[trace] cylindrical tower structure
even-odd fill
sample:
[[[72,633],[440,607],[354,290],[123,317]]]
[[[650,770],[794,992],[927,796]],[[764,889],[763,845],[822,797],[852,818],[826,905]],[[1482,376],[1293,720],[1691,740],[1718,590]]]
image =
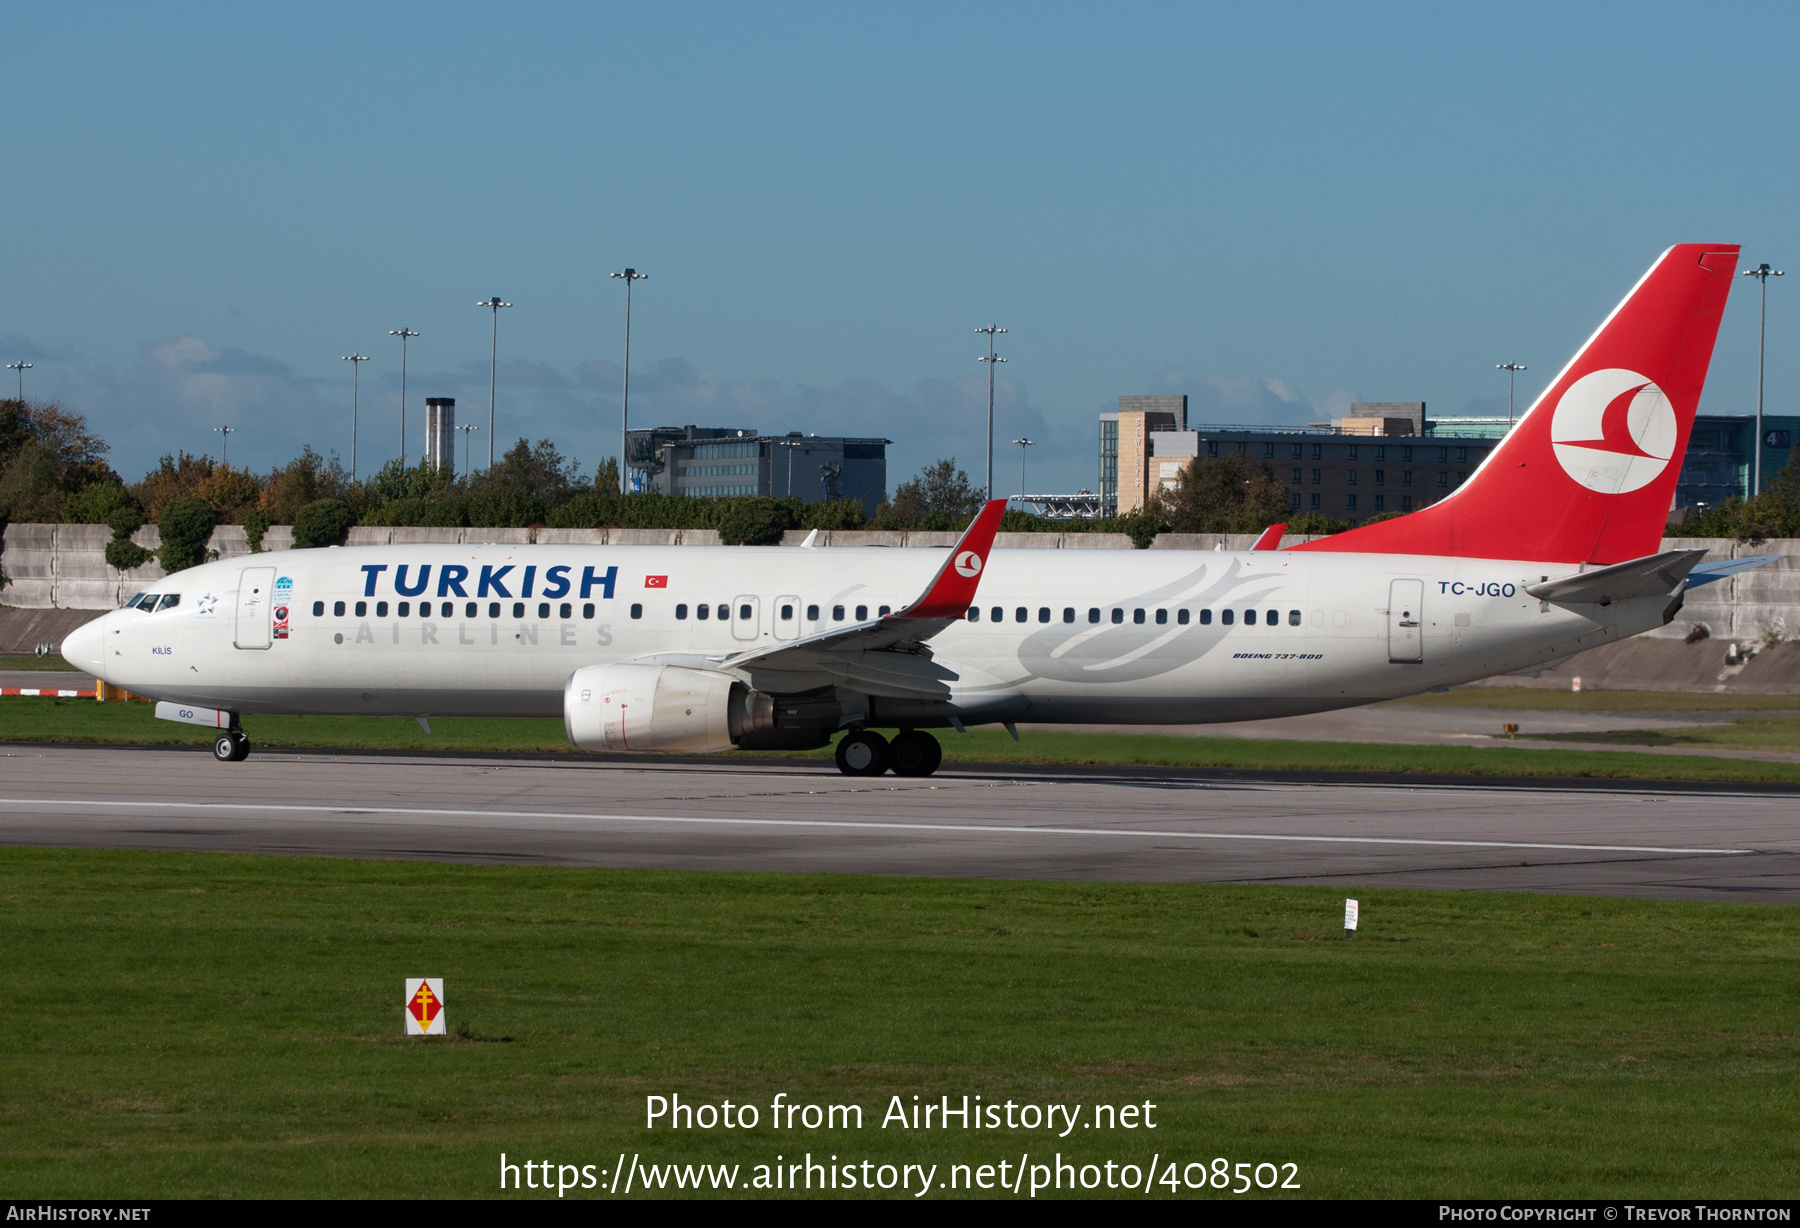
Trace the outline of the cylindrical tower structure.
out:
[[[455,398],[427,398],[425,431],[426,435],[425,462],[430,466],[438,468],[454,468]]]

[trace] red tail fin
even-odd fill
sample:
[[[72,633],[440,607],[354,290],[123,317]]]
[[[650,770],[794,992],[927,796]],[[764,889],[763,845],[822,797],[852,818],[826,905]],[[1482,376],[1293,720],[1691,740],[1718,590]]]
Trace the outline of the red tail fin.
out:
[[[1736,245],[1686,244],[1665,252],[1463,486],[1452,495],[1418,512],[1294,547],[1300,550],[1419,554],[1605,564],[1641,557],[1657,551],[1740,251]]]

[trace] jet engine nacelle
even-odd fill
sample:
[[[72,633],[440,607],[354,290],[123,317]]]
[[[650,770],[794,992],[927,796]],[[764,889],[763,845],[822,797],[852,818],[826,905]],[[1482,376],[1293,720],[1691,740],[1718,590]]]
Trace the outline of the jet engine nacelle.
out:
[[[772,698],[754,691],[730,675],[716,671],[668,665],[623,663],[580,668],[571,675],[565,691],[565,728],[570,741],[579,748],[592,751],[675,752],[703,753],[733,750],[745,733],[773,729]]]

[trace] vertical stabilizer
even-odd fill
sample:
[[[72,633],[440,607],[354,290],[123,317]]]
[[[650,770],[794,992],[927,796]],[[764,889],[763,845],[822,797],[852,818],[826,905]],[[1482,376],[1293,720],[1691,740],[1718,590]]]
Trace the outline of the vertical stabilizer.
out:
[[[1329,552],[1398,553],[1608,564],[1646,556],[1658,550],[1737,261],[1737,245],[1683,244],[1666,250],[1459,491],[1420,511],[1293,548]]]

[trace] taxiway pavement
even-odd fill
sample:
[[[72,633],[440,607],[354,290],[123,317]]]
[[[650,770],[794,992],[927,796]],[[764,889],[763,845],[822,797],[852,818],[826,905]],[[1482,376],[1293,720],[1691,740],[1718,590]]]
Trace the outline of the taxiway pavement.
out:
[[[1492,890],[1800,903],[1800,796],[1775,790],[1294,780],[1151,769],[969,768],[950,764],[932,779],[846,778],[819,761],[646,762],[611,759],[258,751],[245,764],[218,764],[195,748],[11,747],[0,749],[0,844],[422,859],[479,863],[1135,881],[1242,882]]]

